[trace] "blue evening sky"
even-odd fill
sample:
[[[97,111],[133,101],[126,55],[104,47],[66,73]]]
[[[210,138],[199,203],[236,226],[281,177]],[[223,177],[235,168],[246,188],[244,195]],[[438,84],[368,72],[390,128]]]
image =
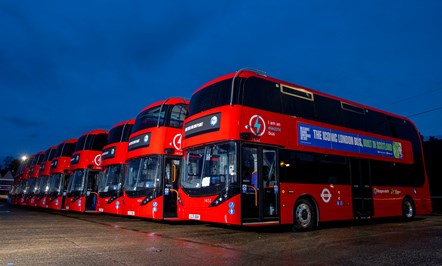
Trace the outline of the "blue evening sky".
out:
[[[89,1],[1,0],[0,5],[0,161],[3,156],[11,155],[15,157],[37,153],[70,138],[75,138],[92,129],[109,129],[118,122],[135,117],[141,109],[155,101],[172,96],[190,97],[193,91],[206,82],[221,75],[233,72],[243,67],[252,67],[264,70],[271,76],[405,116],[422,113],[411,118],[424,136],[442,136],[442,0],[374,0],[366,1],[344,0],[228,1],[128,1],[105,0]]]

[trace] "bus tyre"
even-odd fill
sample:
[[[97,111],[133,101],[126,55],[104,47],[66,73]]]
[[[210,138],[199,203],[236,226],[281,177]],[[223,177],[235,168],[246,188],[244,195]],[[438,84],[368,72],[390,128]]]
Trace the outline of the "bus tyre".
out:
[[[403,199],[402,208],[403,217],[405,221],[409,221],[413,219],[415,215],[415,206],[411,198],[407,197]]]
[[[306,231],[314,229],[316,226],[317,215],[315,206],[313,202],[311,200],[307,199],[301,199],[299,200],[298,200],[295,206],[294,213],[294,222],[293,229],[296,231]]]

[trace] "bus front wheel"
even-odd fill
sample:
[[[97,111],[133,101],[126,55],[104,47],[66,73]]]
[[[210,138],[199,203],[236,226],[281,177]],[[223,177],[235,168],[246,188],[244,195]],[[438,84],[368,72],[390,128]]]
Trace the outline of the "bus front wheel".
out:
[[[314,229],[316,226],[317,215],[316,210],[314,203],[310,200],[305,198],[298,200],[295,206],[294,213],[294,222],[293,229],[297,231],[306,231]]]

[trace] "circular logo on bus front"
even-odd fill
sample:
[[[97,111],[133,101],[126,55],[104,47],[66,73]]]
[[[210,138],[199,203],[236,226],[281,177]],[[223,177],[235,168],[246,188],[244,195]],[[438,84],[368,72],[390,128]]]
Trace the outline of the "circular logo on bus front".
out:
[[[213,116],[210,120],[210,124],[212,127],[216,125],[218,121],[218,118],[215,116]]]
[[[258,115],[254,115],[250,118],[249,123],[249,127],[251,132],[256,136],[261,136],[265,134],[266,128],[264,119],[260,116]]]
[[[101,159],[102,155],[100,154],[99,154],[94,158],[94,162],[96,166],[100,166],[101,164]]]
[[[175,135],[173,141],[173,146],[174,146],[176,150],[181,150],[182,134],[178,133],[180,134]]]

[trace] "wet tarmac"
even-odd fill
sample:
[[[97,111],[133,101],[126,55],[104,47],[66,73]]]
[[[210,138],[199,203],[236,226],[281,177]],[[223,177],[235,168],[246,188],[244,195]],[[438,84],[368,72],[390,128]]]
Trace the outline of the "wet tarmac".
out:
[[[418,218],[414,221],[407,223],[397,219],[381,220],[364,224],[355,224],[351,222],[322,224],[320,229],[312,232],[298,233],[292,232],[289,227],[244,228],[185,222],[155,222],[141,219],[100,214],[85,214],[14,207],[0,201],[0,265],[158,265],[442,265],[442,215],[436,214]]]

